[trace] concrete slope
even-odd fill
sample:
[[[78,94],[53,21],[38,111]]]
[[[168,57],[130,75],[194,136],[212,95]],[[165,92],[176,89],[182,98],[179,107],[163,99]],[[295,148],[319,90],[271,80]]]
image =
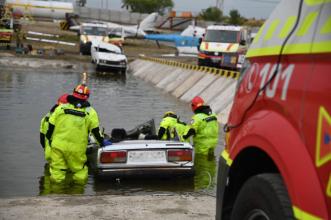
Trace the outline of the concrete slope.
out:
[[[172,92],[172,96],[173,95],[177,98],[178,98],[184,94],[187,91],[195,85],[205,74],[206,73],[195,71],[194,72],[194,73],[189,76],[185,81]]]
[[[225,123],[228,118],[228,115],[231,108],[236,87],[236,84],[239,73],[237,72],[206,67],[200,67],[193,65],[181,63],[171,60],[167,60],[156,58],[151,58],[146,57],[133,61],[130,65],[130,69],[134,76],[136,76],[171,94],[182,101],[186,102],[190,102],[195,96],[199,95],[205,100],[206,104],[210,105],[213,110],[219,116],[218,121],[221,123]]]
[[[190,102],[194,97],[199,95],[206,89],[214,82],[217,81],[217,80],[219,76],[214,75],[210,74],[204,74],[204,76],[194,85],[184,94],[179,99],[185,102]]]

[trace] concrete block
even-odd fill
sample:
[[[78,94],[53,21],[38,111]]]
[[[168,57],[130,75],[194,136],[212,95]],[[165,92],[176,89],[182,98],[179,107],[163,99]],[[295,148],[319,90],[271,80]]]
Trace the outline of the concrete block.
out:
[[[214,75],[206,73],[197,83],[184,94],[180,97],[180,100],[187,102],[191,101],[194,97],[198,95],[207,88],[212,83],[217,80],[219,76]]]
[[[152,62],[141,61],[139,66],[138,64],[137,66],[137,70],[135,71],[134,69],[134,74],[132,74],[141,78],[143,78],[146,73],[148,70],[149,69],[154,65],[156,64]]]
[[[129,72],[133,74],[135,74],[138,70],[139,72],[140,66],[141,68],[144,64],[142,60],[136,59],[138,60],[135,60],[129,63]]]
[[[164,71],[167,66],[157,63],[155,63],[155,65],[151,67],[152,68],[147,71],[149,73],[145,75],[144,79],[145,81],[152,82],[153,79],[159,75],[162,75]]]
[[[219,77],[216,81],[211,84],[208,88],[203,91],[200,95],[205,101],[205,102],[210,104],[211,100],[214,98],[232,84],[236,82],[236,80],[223,77]]]
[[[152,83],[155,85],[159,83],[161,80],[165,78],[169,75],[176,70],[176,68],[172,66],[166,65],[166,67],[160,71],[160,72],[157,76],[152,79]]]
[[[234,97],[236,86],[235,82],[234,84],[233,82],[227,89],[223,91],[210,102],[210,104],[214,112],[217,113],[221,112],[225,109],[228,104],[232,102]]]
[[[156,84],[156,87],[164,89],[166,86],[177,78],[179,77],[179,75],[182,71],[182,69],[180,68],[175,68],[170,74],[163,78],[160,82]]]
[[[177,98],[179,98],[181,96],[188,90],[198,81],[207,73],[202,72],[194,71],[185,81],[172,92],[172,96],[173,95]]]
[[[140,62],[141,64],[141,60],[137,59],[129,63],[129,69],[133,70],[137,70],[137,67]]]
[[[194,72],[195,71],[191,71],[183,69],[182,70],[176,79],[171,82],[165,87],[165,91],[170,93],[171,92],[174,90],[190,77]]]
[[[155,77],[160,70],[160,69],[164,67],[164,66],[158,63],[153,62],[149,62],[153,64],[148,66],[150,67],[147,70],[146,68],[143,74],[142,72],[141,78],[145,80],[146,81],[151,81],[152,78]]]

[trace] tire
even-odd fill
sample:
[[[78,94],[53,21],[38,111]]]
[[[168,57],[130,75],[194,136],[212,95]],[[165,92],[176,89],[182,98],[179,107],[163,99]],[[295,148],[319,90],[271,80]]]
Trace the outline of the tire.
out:
[[[246,181],[240,191],[234,204],[233,211],[232,209],[231,219],[237,220],[276,220],[280,219],[285,220],[290,220],[294,219],[291,203],[288,194],[281,177],[279,174],[261,174],[252,177]]]

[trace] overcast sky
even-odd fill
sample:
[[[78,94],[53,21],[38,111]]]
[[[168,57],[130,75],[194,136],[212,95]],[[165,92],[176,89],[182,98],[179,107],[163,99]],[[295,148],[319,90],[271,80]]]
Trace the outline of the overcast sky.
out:
[[[280,0],[224,0],[224,7],[225,15],[228,15],[230,10],[237,9],[242,16],[249,18],[267,18]],[[182,11],[186,11],[199,12],[203,9],[216,5],[216,0],[173,0],[175,5],[173,10]],[[107,8],[117,10],[121,10],[121,0],[87,0],[87,6],[90,7],[103,8]]]

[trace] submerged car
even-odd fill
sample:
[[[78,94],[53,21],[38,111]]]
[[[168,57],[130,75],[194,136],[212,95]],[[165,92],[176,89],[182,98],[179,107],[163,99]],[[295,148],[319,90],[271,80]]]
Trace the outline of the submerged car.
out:
[[[165,141],[155,140],[155,132],[154,121],[151,120],[129,131],[125,131],[124,129],[113,129],[111,135],[112,145],[105,146],[100,148],[91,137],[87,153],[89,165],[94,174],[99,175],[110,175],[115,177],[119,176],[152,175],[188,175],[190,176],[194,174],[194,153],[192,145],[190,143],[175,141],[177,140],[167,140]]]
[[[96,69],[99,70],[116,70],[125,73],[127,68],[127,62],[128,64],[127,58],[123,53],[122,49],[119,47],[113,44],[109,43],[104,43],[106,42],[96,40],[92,42],[91,51],[91,55],[92,63],[96,63]]]

